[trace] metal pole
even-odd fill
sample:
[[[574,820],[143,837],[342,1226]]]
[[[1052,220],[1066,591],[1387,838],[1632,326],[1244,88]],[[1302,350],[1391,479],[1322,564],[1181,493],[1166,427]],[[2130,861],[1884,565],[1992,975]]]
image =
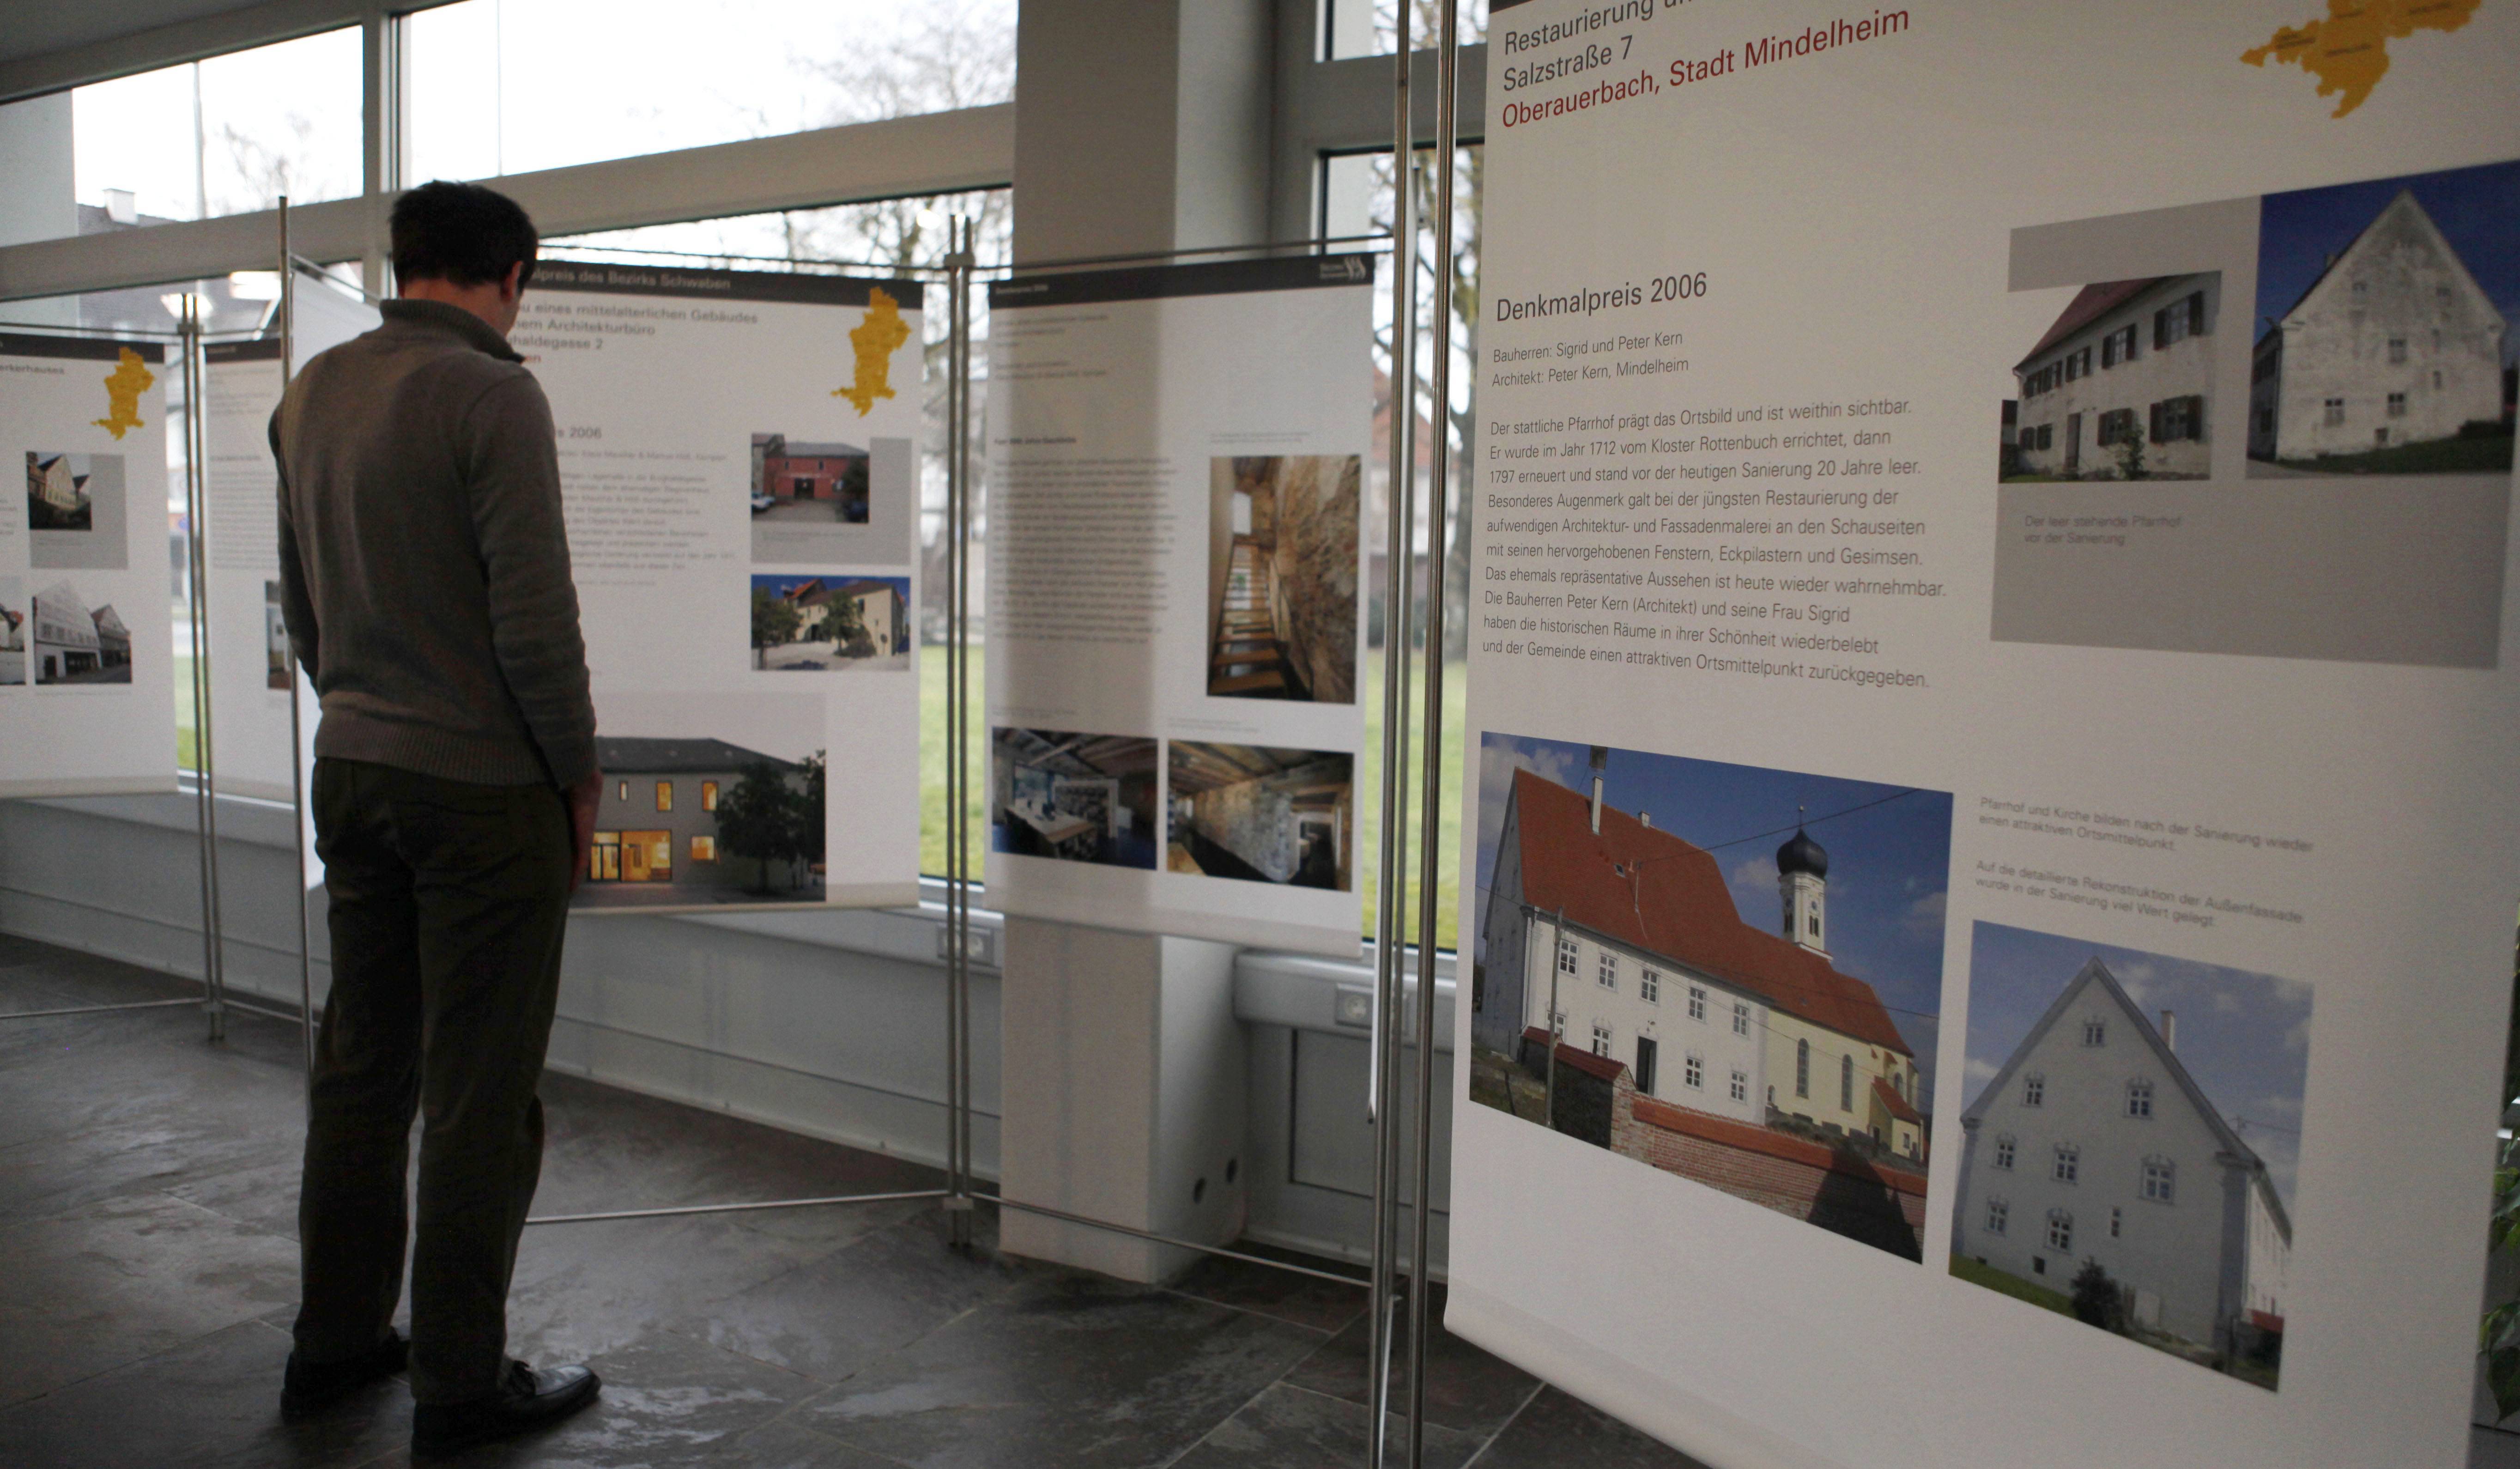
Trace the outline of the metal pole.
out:
[[[1435,1003],[1434,967],[1439,910],[1438,870],[1443,773],[1442,757],[1447,511],[1449,467],[1450,343],[1455,278],[1453,248],[1457,121],[1458,0],[1440,0],[1437,59],[1436,137],[1429,166],[1435,170],[1432,355],[1429,371],[1432,430],[1429,451],[1426,662],[1418,955],[1418,1077],[1415,1138],[1407,1465],[1416,1469],[1421,1464],[1430,1275],[1429,1249]]]
[[[212,722],[205,579],[203,460],[207,436],[203,428],[205,371],[201,358],[200,295],[186,292],[181,324],[181,379],[186,393],[185,453],[186,538],[191,682],[196,732],[195,767],[203,953],[203,1005],[207,1019],[207,1037],[213,1044],[224,1039],[221,924],[217,877],[217,846],[211,728]]]
[[[311,984],[311,946],[305,841],[307,803],[298,691],[299,675],[292,638],[288,663],[290,697],[293,829],[297,882],[296,903],[301,1001],[300,1019],[307,1108],[310,1119],[317,1040]],[[288,197],[278,200],[277,213],[280,242],[282,351],[281,376],[284,396],[294,370],[294,269]]]
[[[1391,364],[1387,384],[1388,461],[1384,626],[1384,734],[1381,769],[1380,853],[1375,919],[1375,972],[1368,1101],[1375,1147],[1370,1289],[1370,1469],[1381,1469],[1387,1458],[1386,1431],[1393,1335],[1398,1075],[1398,1018],[1402,998],[1406,918],[1409,705],[1415,509],[1415,239],[1411,81],[1410,5],[1396,6],[1395,123]]]
[[[949,219],[947,441],[945,446],[948,495],[946,535],[947,614],[947,782],[948,1103],[947,1107],[950,1238],[957,1247],[969,1247],[973,1237],[968,1114],[970,1086],[969,1003],[970,877],[966,809],[969,797],[968,651],[969,485],[967,432],[969,390],[968,303],[972,261],[971,220],[959,216]]]
[[[958,1154],[963,1170],[963,1244],[970,1244],[972,1177],[972,1011],[970,991],[971,885],[969,827],[971,693],[968,682],[969,668],[971,554],[977,503],[970,460],[972,351],[972,301],[976,256],[976,217],[964,215],[959,262],[961,287],[956,307],[956,334],[962,345],[952,447],[959,467],[960,508],[954,530],[957,545],[955,676],[959,721],[953,733],[955,757],[961,770],[961,798],[956,803],[951,823],[961,873],[957,888],[957,949],[962,961],[958,976],[959,1048],[956,1122],[959,1131]]]

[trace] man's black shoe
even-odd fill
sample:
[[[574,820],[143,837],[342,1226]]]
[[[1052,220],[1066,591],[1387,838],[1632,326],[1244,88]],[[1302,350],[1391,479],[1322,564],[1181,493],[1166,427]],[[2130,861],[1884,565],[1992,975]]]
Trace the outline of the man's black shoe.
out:
[[[408,1355],[408,1344],[389,1326],[383,1339],[368,1354],[337,1363],[305,1363],[293,1350],[286,1365],[281,1408],[284,1420],[293,1421],[314,1414],[366,1386],[404,1370]]]
[[[562,1419],[593,1402],[601,1387],[598,1376],[582,1364],[536,1369],[513,1358],[507,1363],[500,1390],[489,1397],[452,1404],[420,1404],[415,1407],[412,1444],[415,1456],[442,1456],[480,1444],[519,1434]]]

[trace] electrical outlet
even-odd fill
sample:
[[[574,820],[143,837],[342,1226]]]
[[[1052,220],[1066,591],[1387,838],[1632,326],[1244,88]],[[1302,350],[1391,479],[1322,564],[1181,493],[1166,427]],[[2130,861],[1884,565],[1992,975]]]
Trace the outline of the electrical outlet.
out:
[[[1336,990],[1334,1019],[1338,1025],[1360,1029],[1370,1029],[1372,1025],[1372,992],[1368,990],[1342,987]]]
[[[968,932],[968,962],[976,967],[996,968],[998,963],[997,945],[998,930],[974,925]],[[952,956],[951,928],[939,923],[936,933],[936,955],[939,960],[949,960]]]

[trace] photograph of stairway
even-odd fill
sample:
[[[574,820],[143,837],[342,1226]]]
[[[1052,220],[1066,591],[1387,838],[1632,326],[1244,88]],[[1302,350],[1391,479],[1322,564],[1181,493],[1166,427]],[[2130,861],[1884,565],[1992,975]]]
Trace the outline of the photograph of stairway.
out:
[[[1242,456],[1212,459],[1210,607],[1206,684],[1209,696],[1330,703],[1354,703],[1359,559],[1358,515],[1361,462],[1356,456]]]

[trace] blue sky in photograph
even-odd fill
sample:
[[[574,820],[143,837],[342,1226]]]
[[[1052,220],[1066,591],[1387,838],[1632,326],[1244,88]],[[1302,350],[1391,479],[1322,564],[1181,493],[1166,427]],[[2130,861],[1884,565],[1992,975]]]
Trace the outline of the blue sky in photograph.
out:
[[[2177,1013],[2176,1055],[2223,1116],[2269,1166],[2270,1178],[2289,1209],[2293,1202],[2312,1019],[2312,988],[2307,983],[1980,921],[1973,926],[1970,997],[1966,1033],[1966,1096],[1971,1105],[2066,985],[2092,957],[2098,957],[2155,1027],[2164,1007]]]
[[[2342,252],[2402,188],[2409,188],[2507,321],[2520,323],[2520,160],[2477,167],[2375,180],[2266,196],[2262,203],[2258,288],[2252,341],[2264,334],[2269,319],[2289,310],[2324,270],[2329,256]],[[2505,361],[2520,344],[2520,330],[2504,335]]]
[[[821,574],[756,574],[751,576],[751,585],[755,592],[766,591],[783,596],[805,582],[819,580],[829,584],[861,581],[877,581],[888,583],[906,598],[909,591],[909,578],[898,576],[871,576],[837,573]]]
[[[1808,774],[1611,749],[1605,773],[1604,803],[1621,810],[1649,813],[1655,826],[1710,850],[1725,874],[1737,914],[1755,927],[1774,932],[1781,920],[1774,854],[1794,829],[1798,807],[1808,808],[1810,833],[1829,853],[1827,919],[1832,959],[1841,971],[1871,984],[1931,1080],[1941,987],[1952,806],[1950,795]],[[1590,794],[1589,746],[1489,733],[1483,740],[1475,900],[1484,908],[1513,769],[1526,767],[1561,785]]]

